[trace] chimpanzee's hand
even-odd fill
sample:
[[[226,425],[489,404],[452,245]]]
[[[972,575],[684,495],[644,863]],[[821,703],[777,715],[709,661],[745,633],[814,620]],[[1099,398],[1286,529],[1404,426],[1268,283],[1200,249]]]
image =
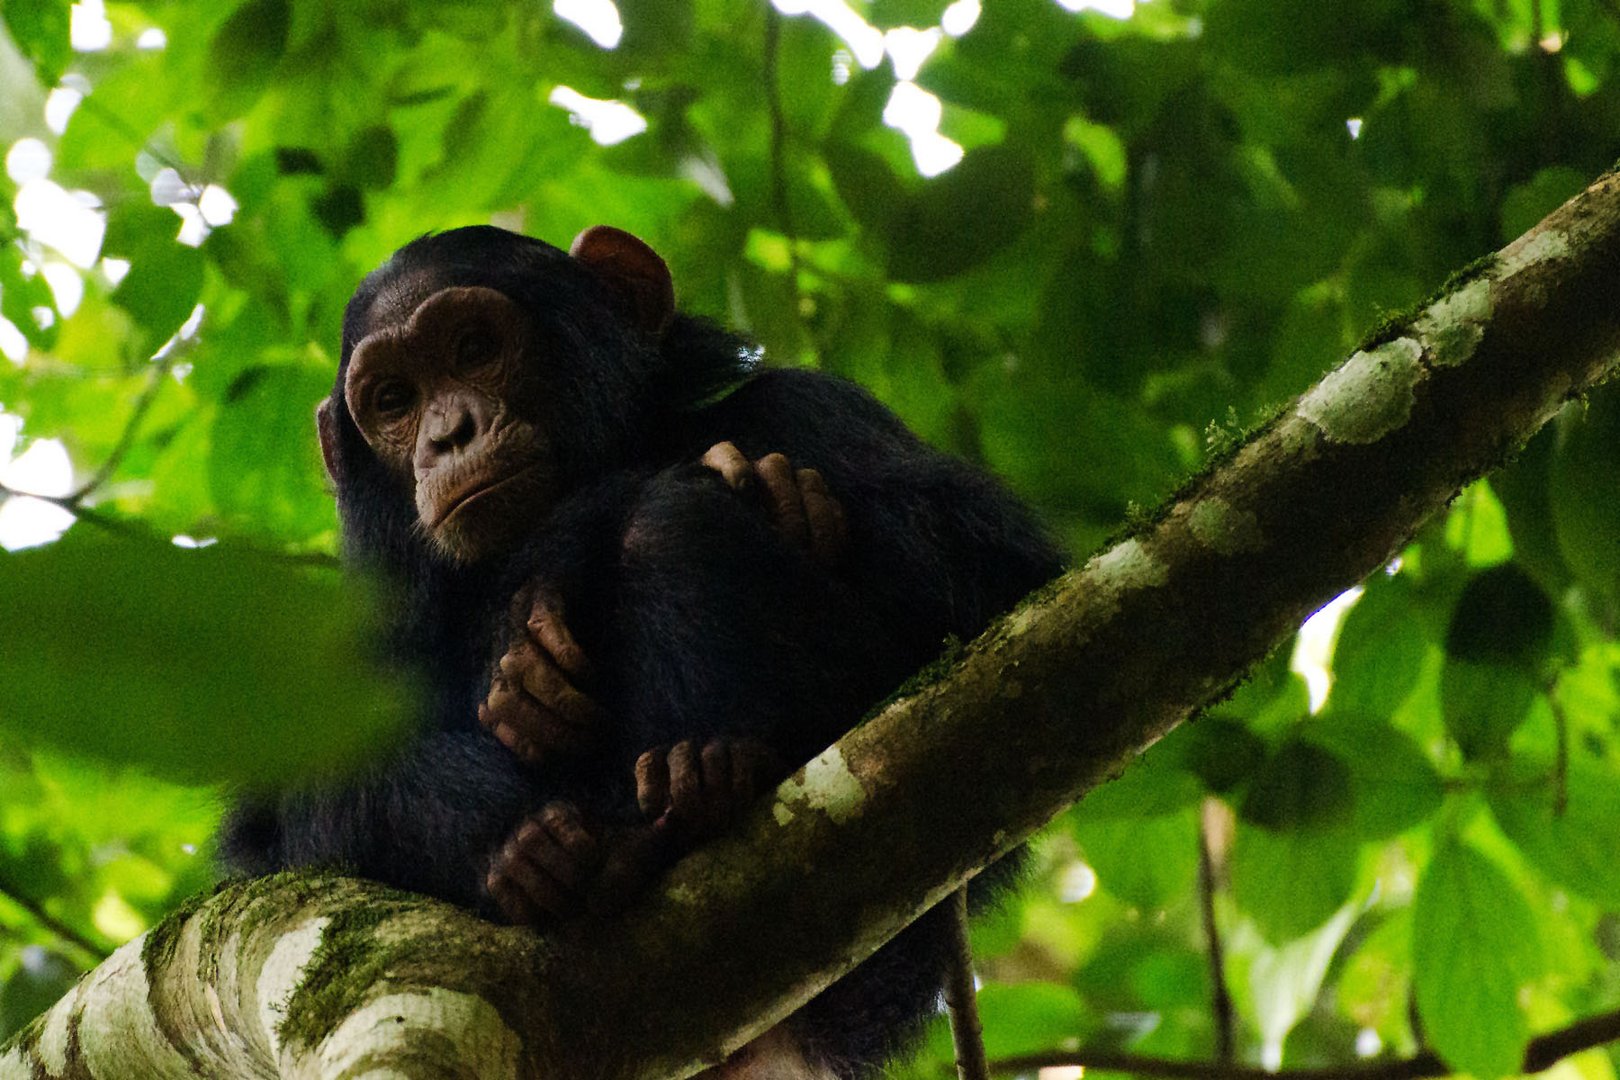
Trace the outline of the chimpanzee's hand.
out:
[[[727,831],[765,790],[781,780],[788,773],[779,755],[757,740],[716,738],[702,743],[687,739],[670,747],[658,747],[640,754],[635,766],[638,804],[645,818],[680,851]]]
[[[519,758],[532,766],[552,755],[576,754],[590,749],[601,737],[606,719],[602,708],[580,686],[590,682],[590,664],[565,623],[559,598],[544,588],[532,586],[521,591],[513,602],[511,620],[514,632],[506,651],[496,662],[487,699],[478,707],[478,721]]]
[[[610,914],[625,907],[673,860],[674,848],[649,825],[594,828],[574,804],[556,800],[523,820],[493,856],[486,881],[487,892],[505,917],[514,924],[545,927],[586,913]]]
[[[843,505],[831,494],[819,471],[807,468],[794,469],[785,455],[773,453],[751,462],[731,442],[716,443],[702,456],[701,463],[720,474],[734,491],[746,494],[760,490],[775,527],[791,545],[807,550],[815,560],[826,566],[836,564],[848,543]]]

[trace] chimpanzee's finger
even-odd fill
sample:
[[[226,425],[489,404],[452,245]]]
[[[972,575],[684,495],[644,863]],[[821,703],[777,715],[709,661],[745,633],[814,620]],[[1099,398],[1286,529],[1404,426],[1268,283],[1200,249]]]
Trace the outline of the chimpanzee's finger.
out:
[[[516,887],[532,914],[530,919],[531,925],[551,919],[562,919],[578,913],[583,906],[583,898],[566,884],[555,879],[534,857],[535,853],[523,848],[514,848],[500,861],[499,870]]]
[[[580,900],[527,857],[519,829],[493,856],[485,887],[505,914],[515,923],[537,925],[554,918],[564,917],[577,909]]]
[[[485,883],[486,890],[508,922],[517,925],[533,925],[537,920],[522,891],[504,869],[492,866]]]
[[[740,493],[750,491],[755,483],[754,467],[732,442],[724,441],[713,445],[700,459],[703,465],[719,473],[731,489]]]
[[[668,764],[669,747],[658,747],[644,752],[638,757],[634,769],[637,791],[638,806],[642,814],[649,819],[657,819],[669,809],[670,803]]]
[[[537,764],[542,756],[542,744],[535,739],[547,730],[547,725],[535,702],[525,694],[502,683],[497,683],[492,688],[489,698],[478,706],[478,722],[519,758],[530,764]]]
[[[800,491],[791,465],[784,455],[774,452],[755,462],[755,469],[766,492],[766,496],[775,526],[790,545],[801,549],[808,548],[810,541],[810,532]]]
[[[583,816],[577,807],[568,802],[555,801],[547,804],[533,819],[543,827],[553,840],[573,861],[590,870],[599,863],[601,856],[600,846],[596,835],[586,824]]]
[[[689,830],[693,822],[701,819],[702,776],[700,766],[698,749],[691,740],[684,740],[674,745],[668,756],[669,804],[672,816],[680,823],[682,831]]]
[[[592,673],[590,662],[564,620],[561,600],[543,593],[537,595],[526,621],[526,626],[531,636],[569,679],[578,682],[588,681]]]
[[[502,675],[534,699],[558,730],[546,733],[561,741],[566,749],[580,749],[605,723],[604,712],[594,699],[578,690],[548,654],[526,641],[519,641],[499,662],[498,667]]]
[[[524,854],[550,877],[571,892],[578,892],[596,868],[596,846],[594,838],[585,830],[577,815],[548,806],[520,827],[517,839]]]
[[[797,469],[796,477],[808,524],[811,556],[824,565],[833,565],[841,557],[847,544],[847,525],[841,502],[833,497],[820,473],[816,469]]]

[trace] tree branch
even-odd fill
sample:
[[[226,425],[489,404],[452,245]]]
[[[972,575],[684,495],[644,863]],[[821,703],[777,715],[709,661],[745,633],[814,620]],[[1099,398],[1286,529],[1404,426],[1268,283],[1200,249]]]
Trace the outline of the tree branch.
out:
[[[957,1065],[958,1080],[988,1080],[989,1072],[982,1036],[982,1025],[977,1007],[976,990],[968,928],[968,890],[964,887],[955,891],[948,902],[951,906],[951,957],[947,972],[944,996],[949,1016]]]
[[[1451,1075],[1453,1071],[1432,1051],[1423,1051],[1409,1058],[1371,1061],[1354,1065],[1275,1070],[1227,1063],[1184,1061],[1105,1050],[1026,1055],[991,1062],[992,1071],[998,1073],[1029,1073],[1042,1068],[1066,1066],[1176,1080],[1421,1080]],[[1521,1072],[1527,1074],[1539,1073],[1570,1056],[1620,1039],[1620,1010],[1579,1020],[1565,1027],[1533,1038],[1527,1046]]]
[[[451,1059],[463,1070],[528,1078],[582,1073],[617,1080],[691,1075],[771,1027],[968,879],[1228,687],[1320,605],[1377,568],[1462,486],[1510,457],[1562,404],[1615,372],[1620,341],[1620,178],[1607,175],[1417,313],[1389,326],[1223,461],[1169,501],[1155,520],[1058,581],[973,643],[943,676],[903,694],[799,771],[734,834],[691,855],[630,913],[610,922],[583,922],[547,939],[362,883],[288,875],[229,888],[117,953],[0,1056],[0,1077],[29,1076],[36,1060],[85,1077],[228,1075],[433,1077]],[[1593,1021],[1586,1035],[1612,1037],[1615,1028]]]
[[[1224,1064],[1233,1061],[1236,1055],[1236,1011],[1225,976],[1225,954],[1216,919],[1215,900],[1218,884],[1218,873],[1213,851],[1212,820],[1219,812],[1212,799],[1206,799],[1200,809],[1197,839],[1199,860],[1198,891],[1210,978],[1212,1010],[1216,1036],[1216,1059]]]

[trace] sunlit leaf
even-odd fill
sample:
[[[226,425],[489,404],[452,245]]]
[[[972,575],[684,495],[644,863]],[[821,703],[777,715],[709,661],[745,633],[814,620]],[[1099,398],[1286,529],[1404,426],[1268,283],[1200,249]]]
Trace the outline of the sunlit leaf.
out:
[[[1247,978],[1234,987],[1234,997],[1250,999],[1246,1012],[1255,1017],[1256,1027],[1269,1045],[1279,1045],[1311,1010],[1334,957],[1356,917],[1355,907],[1346,904],[1314,931],[1284,943],[1272,944],[1259,940],[1249,927],[1240,926],[1230,945],[1232,959],[1247,970]]]
[[[1363,839],[1380,839],[1392,836],[1427,820],[1440,808],[1443,794],[1442,780],[1431,762],[1411,738],[1384,722],[1332,712],[1311,725],[1305,738],[1332,751],[1349,769],[1353,794],[1353,806],[1350,828]]]
[[[1357,879],[1359,843],[1347,829],[1279,833],[1240,824],[1231,858],[1230,873],[1233,890],[1240,910],[1251,918],[1268,941],[1278,944],[1300,938],[1321,926],[1353,896]]]
[[[1559,803],[1558,779],[1547,766],[1536,770],[1525,765],[1504,775],[1490,788],[1490,805],[1498,823],[1530,861],[1553,882],[1585,896],[1612,911],[1620,907],[1620,797],[1620,776],[1591,765],[1576,765],[1564,779],[1563,804]]]
[[[41,83],[47,87],[55,84],[70,55],[69,24],[69,5],[59,0],[8,0],[0,9],[0,14],[10,35],[24,54],[36,65],[36,72]]]
[[[1169,905],[1191,890],[1197,874],[1199,833],[1196,815],[1190,812],[1156,817],[1092,821],[1081,815],[1074,830],[1086,860],[1095,870],[1100,886],[1126,902],[1151,912]],[[1144,850],[1152,850],[1153,858],[1142,858]]]
[[[1414,613],[1410,580],[1399,575],[1377,574],[1367,582],[1364,593],[1346,617],[1337,638],[1332,661],[1333,682],[1330,699],[1334,708],[1354,714],[1386,717],[1392,715],[1417,682],[1429,643],[1422,623]]]
[[[1484,1079],[1519,1072],[1529,1027],[1518,1002],[1519,987],[1541,970],[1537,928],[1527,903],[1504,873],[1475,849],[1454,841],[1441,845],[1423,874],[1414,902],[1413,951],[1416,999],[1427,1037],[1450,1066]]]
[[[256,526],[289,539],[302,539],[330,525],[328,514],[333,501],[325,489],[313,419],[314,404],[330,390],[330,374],[314,366],[279,364],[249,368],[232,383],[214,422],[207,472],[215,505],[245,526]]]
[[[1093,1028],[1094,1021],[1077,993],[1065,987],[1039,984],[1009,985],[991,984],[982,988],[977,996],[981,1020],[984,1025],[986,1053],[993,1057],[1004,1057],[1058,1047],[1085,1034]]]
[[[140,249],[130,271],[112,295],[113,301],[129,313],[143,333],[141,350],[149,355],[174,334],[191,315],[203,285],[204,261],[199,250],[176,243],[150,244]]]

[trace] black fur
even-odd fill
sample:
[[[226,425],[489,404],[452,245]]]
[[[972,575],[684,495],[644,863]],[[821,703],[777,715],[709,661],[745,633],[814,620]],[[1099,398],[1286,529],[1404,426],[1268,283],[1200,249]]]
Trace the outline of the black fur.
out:
[[[330,865],[487,911],[481,889],[490,853],[522,817],[553,797],[571,797],[599,818],[634,816],[630,763],[642,749],[694,736],[741,733],[765,739],[797,765],[824,748],[897,684],[935,656],[948,634],[965,640],[1061,569],[1059,553],[1027,512],[992,479],[923,445],[886,409],[852,383],[806,371],[754,371],[746,343],[707,322],[680,316],[656,347],[625,320],[607,289],[563,251],[501,230],[478,226],[418,239],[366,279],[350,302],[336,387],[338,499],[348,559],[382,574],[401,589],[391,652],[429,682],[431,707],[420,735],[361,779],[336,787],[245,801],[229,821],[221,843],[229,865],[252,874],[287,866]],[[467,283],[494,287],[520,303],[540,332],[557,407],[568,494],[555,508],[537,508],[534,535],[521,551],[490,565],[455,568],[433,553],[415,527],[415,508],[381,468],[342,404],[343,376],[350,354],[394,289],[416,295]],[[478,727],[475,718],[508,598],[538,575],[562,594],[569,624],[604,678],[599,696],[614,720],[609,758],[531,773]],[[942,957],[938,921],[925,919],[791,1020],[807,1052],[847,1077],[867,1076],[910,1037],[936,1006]],[[709,446],[729,438],[752,460],[776,450],[821,472],[848,515],[849,554],[832,572],[781,543],[763,514],[694,462]]]

